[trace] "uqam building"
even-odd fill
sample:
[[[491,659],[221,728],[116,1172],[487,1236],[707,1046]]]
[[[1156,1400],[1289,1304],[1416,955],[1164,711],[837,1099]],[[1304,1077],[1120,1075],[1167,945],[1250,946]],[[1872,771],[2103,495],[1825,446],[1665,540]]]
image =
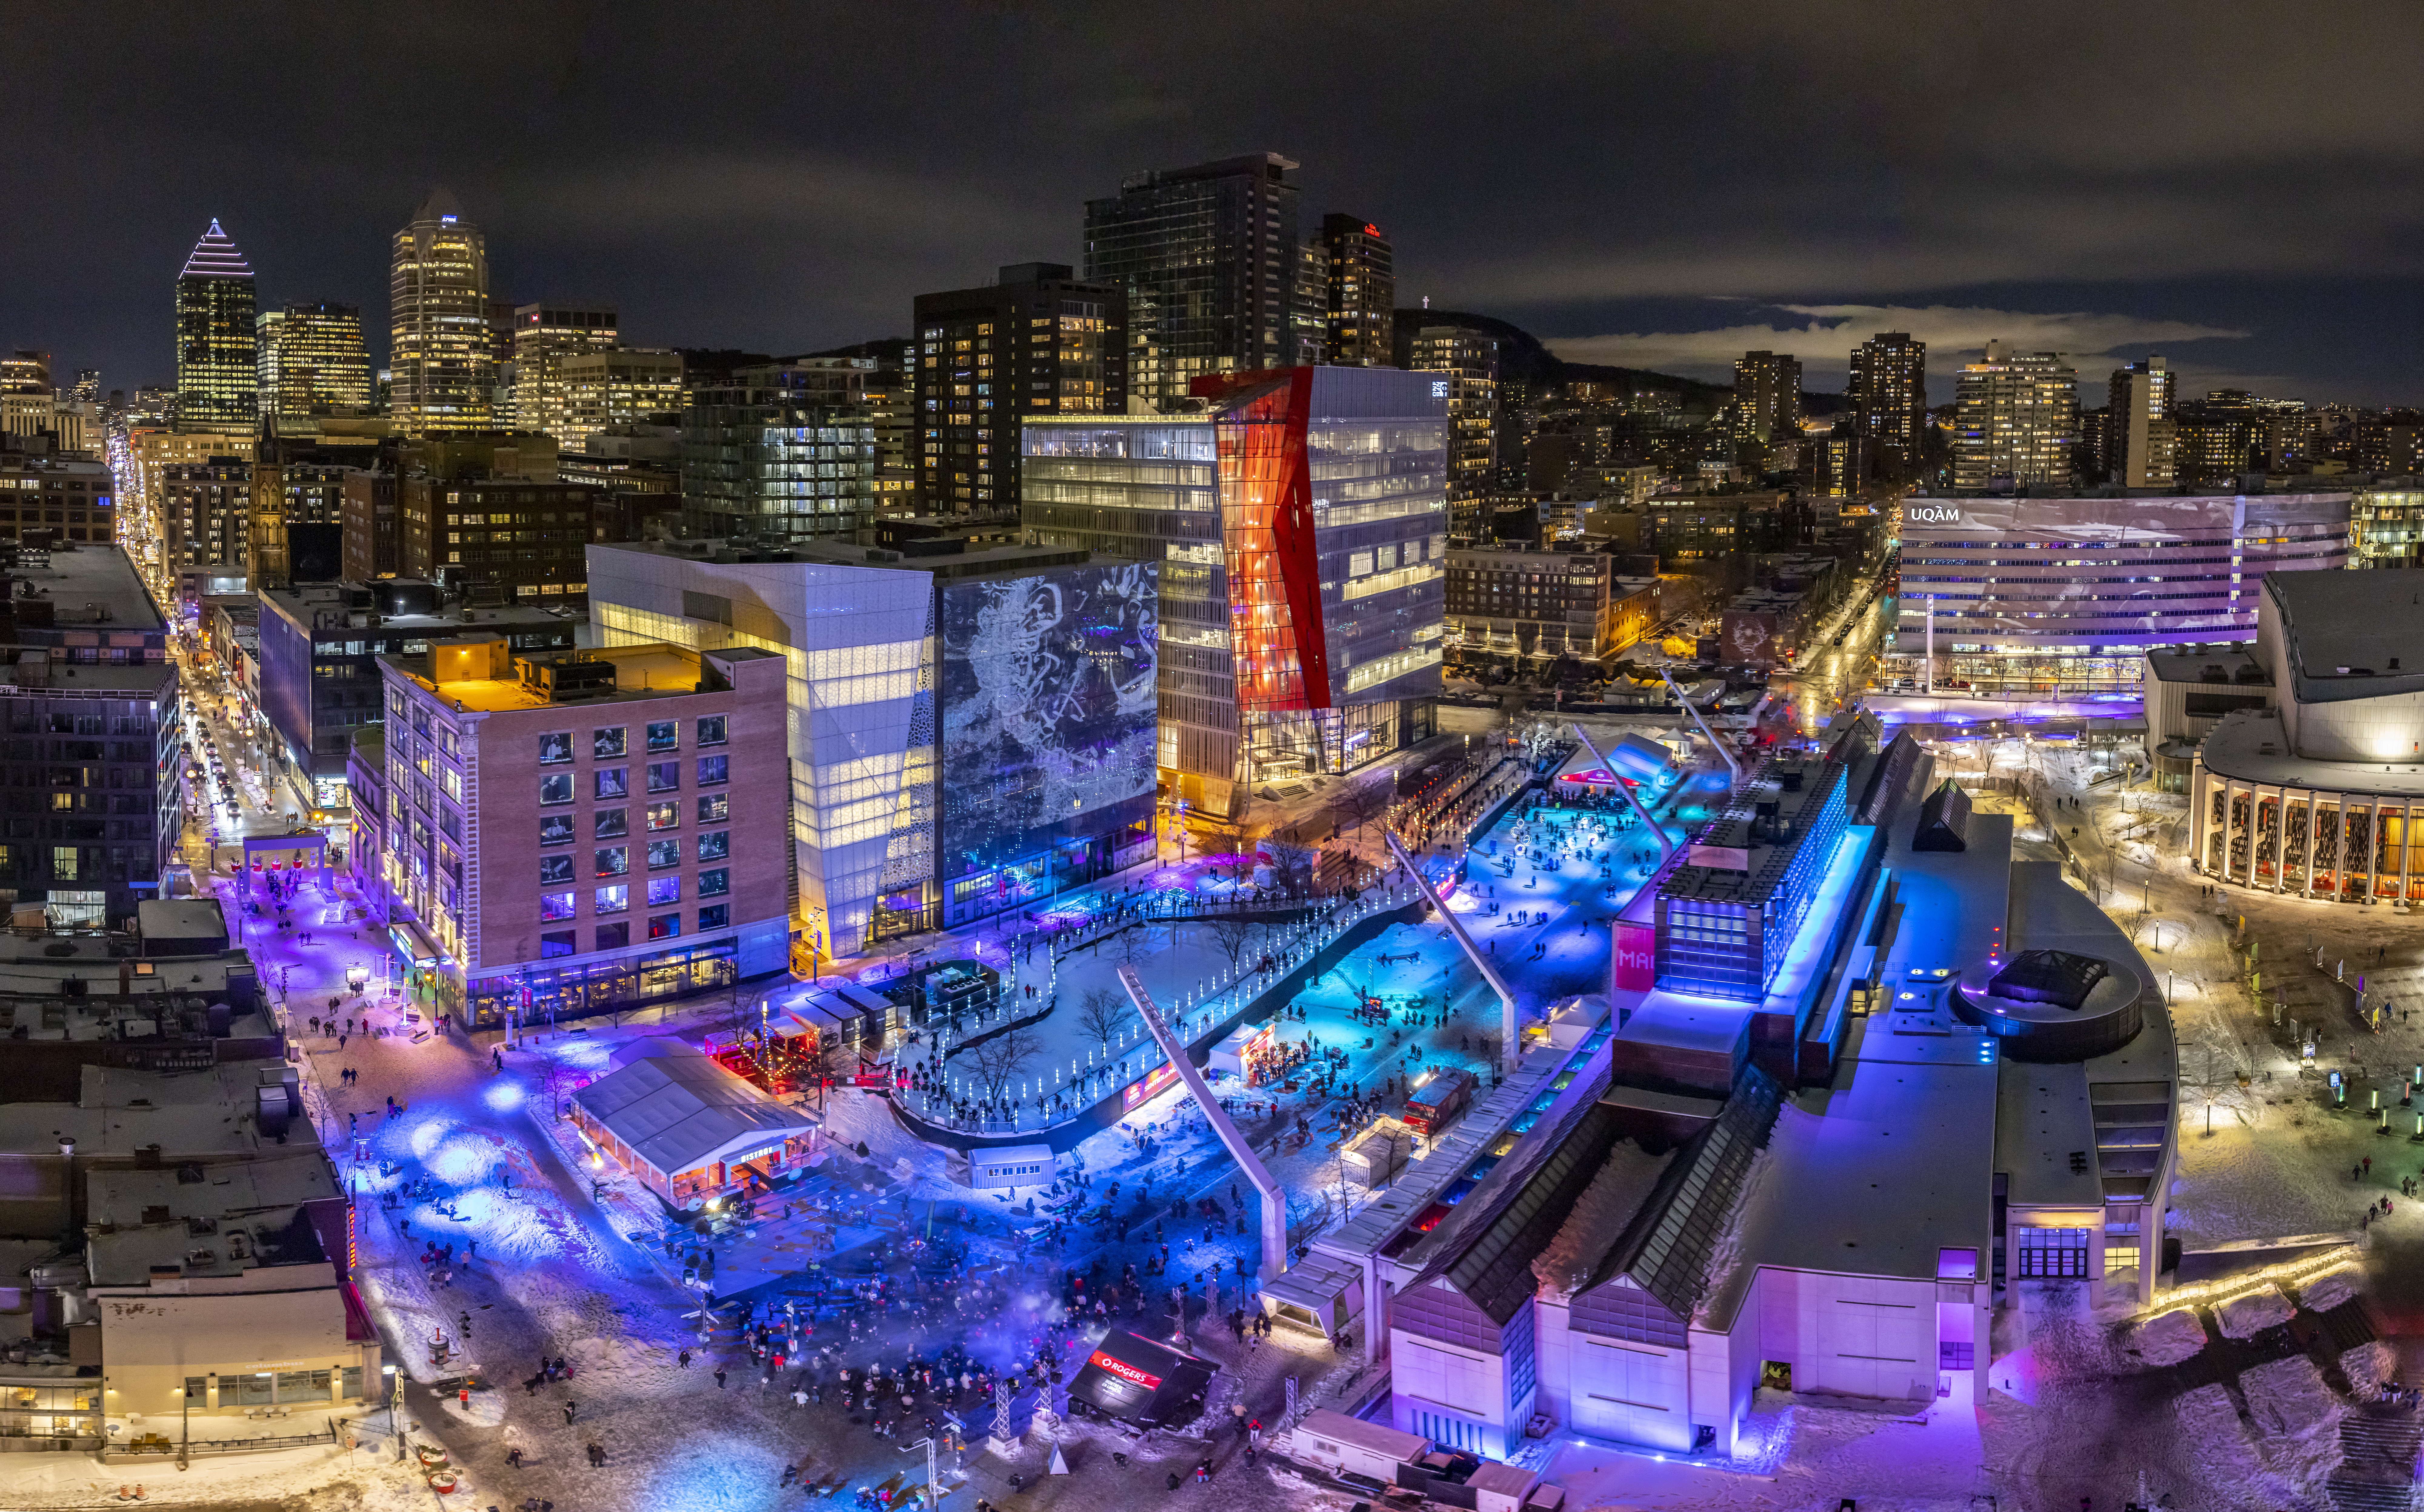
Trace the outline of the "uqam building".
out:
[[[1266,1289],[1267,1306],[1387,1357],[1391,1423],[1442,1446],[1503,1458],[1543,1431],[1730,1456],[1758,1386],[1898,1401],[1973,1403],[1995,1308],[2028,1308],[2054,1281],[2151,1298],[2158,1279],[2177,1088],[2173,1033],[2154,976],[2119,929],[2049,864],[2014,860],[2012,819],[1975,812],[1907,735],[1887,741],[1866,714],[1840,718],[1809,761],[1753,770],[1696,852],[1747,867],[1670,866],[1622,912],[1609,994],[1555,1006],[1521,1067],[1398,1180]]]

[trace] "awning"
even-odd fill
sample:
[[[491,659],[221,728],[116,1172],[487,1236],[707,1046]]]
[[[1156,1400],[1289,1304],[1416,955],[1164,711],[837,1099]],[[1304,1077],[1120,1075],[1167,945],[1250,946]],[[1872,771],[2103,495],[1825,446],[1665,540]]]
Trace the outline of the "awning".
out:
[[[1206,1389],[1219,1369],[1215,1363],[1126,1331],[1111,1329],[1078,1372],[1068,1390],[1072,1401],[1083,1403],[1115,1419],[1147,1427],[1186,1423],[1200,1411]]]
[[[426,969],[433,969],[447,959],[417,923],[409,921],[399,921],[391,925],[388,932],[391,946],[407,965]]]

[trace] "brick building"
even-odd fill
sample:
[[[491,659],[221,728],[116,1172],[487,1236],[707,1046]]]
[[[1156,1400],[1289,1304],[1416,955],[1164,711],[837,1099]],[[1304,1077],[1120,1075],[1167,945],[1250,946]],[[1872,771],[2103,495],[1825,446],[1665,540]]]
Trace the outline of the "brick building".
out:
[[[665,645],[518,656],[502,636],[470,633],[413,655],[378,658],[386,702],[385,883],[393,901],[391,938],[411,967],[416,1000],[467,1012],[474,1025],[501,1025],[513,1013],[548,1020],[673,999],[784,968],[791,931],[786,661],[755,647],[699,652]]]

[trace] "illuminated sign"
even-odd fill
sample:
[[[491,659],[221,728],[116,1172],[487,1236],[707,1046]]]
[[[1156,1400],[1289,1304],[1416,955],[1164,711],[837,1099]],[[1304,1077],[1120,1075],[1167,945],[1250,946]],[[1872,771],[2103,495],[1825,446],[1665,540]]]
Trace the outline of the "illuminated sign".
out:
[[[1448,380],[1434,380],[1431,386],[1431,397],[1444,399],[1450,397],[1450,384]]]
[[[1089,1358],[1088,1364],[1100,1369],[1118,1379],[1146,1391],[1157,1390],[1163,1378],[1115,1359],[1099,1349]]]
[[[437,957],[421,955],[400,925],[391,927],[389,932],[391,945],[402,958],[410,964],[425,969],[433,968],[439,963]]]
[[[1142,1078],[1127,1087],[1124,1093],[1124,1111],[1132,1110],[1177,1080],[1178,1074],[1174,1062],[1165,1062]]]
[[[1959,510],[1948,505],[1906,505],[1905,511],[1906,522],[1920,523],[1958,523],[1960,518]]]

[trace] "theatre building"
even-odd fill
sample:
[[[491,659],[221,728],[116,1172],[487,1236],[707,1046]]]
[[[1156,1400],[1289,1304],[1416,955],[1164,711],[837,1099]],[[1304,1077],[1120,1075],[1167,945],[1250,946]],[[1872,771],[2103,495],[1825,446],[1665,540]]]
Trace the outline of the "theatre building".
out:
[[[2231,884],[2304,897],[2404,905],[2424,895],[2424,861],[2413,823],[2424,815],[2424,570],[2405,569],[2363,573],[2282,575],[2265,581],[2252,653],[2229,658],[2231,691],[2241,697],[2195,744],[2188,777],[2191,857],[2203,874]]]

